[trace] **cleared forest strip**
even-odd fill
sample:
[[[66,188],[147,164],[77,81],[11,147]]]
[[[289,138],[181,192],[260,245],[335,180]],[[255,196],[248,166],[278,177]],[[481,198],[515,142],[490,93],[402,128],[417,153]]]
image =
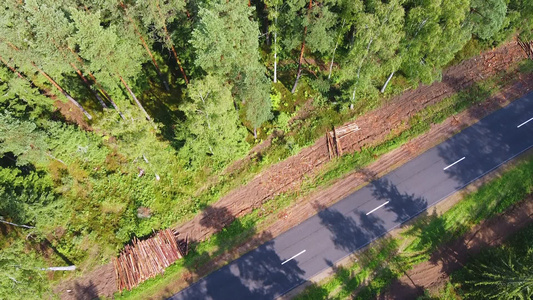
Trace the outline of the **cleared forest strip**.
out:
[[[442,82],[437,82],[428,86],[422,86],[392,99],[382,107],[360,117],[352,123],[356,123],[360,129],[343,138],[341,147],[342,153],[348,154],[370,146],[378,144],[409,118],[426,107],[436,103],[470,86],[475,82],[482,80],[508,68],[517,62],[526,58],[524,52],[516,42],[511,42],[502,46],[450,68],[444,73]],[[270,167],[258,175],[247,184],[232,191],[223,197],[203,213],[199,214],[189,221],[177,227],[177,231],[188,234],[192,241],[202,241],[225,226],[229,224],[236,218],[249,213],[266,201],[281,193],[296,189],[301,185],[305,177],[313,176],[323,165],[329,161],[329,156],[326,137],[322,137],[314,145],[304,149],[298,154]],[[224,214],[210,214],[209,211],[219,211],[224,210]],[[206,226],[202,224],[219,224],[216,226]]]

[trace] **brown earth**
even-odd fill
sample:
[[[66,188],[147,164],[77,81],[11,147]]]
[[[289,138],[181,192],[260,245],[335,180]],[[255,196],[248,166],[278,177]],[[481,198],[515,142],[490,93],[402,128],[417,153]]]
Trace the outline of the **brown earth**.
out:
[[[57,109],[65,118],[69,122],[75,123],[82,129],[88,131],[92,131],[91,127],[88,123],[86,118],[80,110],[80,109],[70,102],[64,102],[60,100],[54,101],[54,105]],[[53,99],[58,98],[50,94],[47,95]]]
[[[177,291],[206,274],[230,259],[235,258],[298,224],[316,213],[318,207],[329,206],[381,174],[386,173],[453,135],[462,129],[476,122],[482,117],[502,107],[533,89],[533,74],[527,76],[482,103],[437,125],[433,125],[427,133],[386,154],[363,170],[353,172],[329,186],[310,195],[296,199],[292,205],[279,214],[276,220],[249,242],[218,258],[208,265],[186,276],[186,282],[176,283],[167,293]],[[524,59],[525,55],[515,41],[507,44],[450,68],[444,72],[442,81],[410,91],[393,98],[381,108],[366,114],[355,120],[361,130],[342,138],[342,153],[351,153],[360,149],[383,141],[391,131],[417,112],[444,99],[482,79],[507,69],[516,62]],[[320,138],[314,145],[304,149],[298,154],[268,168],[245,185],[232,191],[192,220],[176,227],[181,234],[188,234],[191,240],[198,241],[203,240],[230,223],[237,217],[247,214],[278,194],[297,189],[306,177],[315,175],[322,166],[329,161],[325,138]],[[107,264],[82,277],[63,282],[53,290],[63,299],[92,299],[81,295],[95,295],[90,291],[96,291],[97,295],[110,297],[116,291],[114,271]]]
[[[386,292],[379,296],[378,299],[388,300],[399,299],[414,299],[423,294],[426,289],[432,292],[437,292],[449,279],[449,275],[454,271],[459,269],[465,265],[471,257],[488,247],[494,247],[502,244],[506,238],[533,222],[533,194],[529,197],[503,214],[490,219],[476,226],[461,238],[450,243],[440,248],[432,254],[430,260],[416,265],[398,280],[393,282]]]

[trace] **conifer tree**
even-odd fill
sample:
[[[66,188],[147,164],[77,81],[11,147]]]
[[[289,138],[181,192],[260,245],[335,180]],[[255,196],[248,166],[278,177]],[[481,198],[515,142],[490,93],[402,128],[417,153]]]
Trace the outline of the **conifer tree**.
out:
[[[168,26],[173,22],[181,15],[185,13],[185,6],[186,4],[184,0],[137,0],[137,8],[139,16],[146,29],[150,30],[151,29],[154,34],[160,38],[165,47],[171,51],[181,72],[186,84],[188,84],[189,80],[177,53],[172,36],[172,32],[169,31]]]
[[[479,259],[470,264],[466,268],[466,276],[464,286],[466,290],[466,296],[477,299],[504,299],[508,300],[517,299],[531,299],[533,296],[533,261],[532,257],[533,253],[531,250],[518,256],[509,250],[494,250],[485,255],[483,260]]]
[[[102,17],[100,12],[83,12],[75,9],[71,9],[72,17],[75,24],[76,30],[69,42],[76,44],[79,49],[79,55],[88,62],[90,70],[98,77],[100,82],[109,90],[117,90],[116,83],[117,80],[121,83],[139,108],[147,120],[152,121],[150,117],[128,83],[128,81],[135,81],[141,73],[142,64],[145,60],[141,46],[137,42],[137,38],[129,33],[132,32],[121,30],[117,25],[112,25],[106,28],[101,26]]]
[[[244,139],[246,134],[244,129],[239,123],[238,115],[233,106],[233,102],[231,94],[231,88],[228,84],[224,84],[222,79],[209,75],[202,79],[192,81],[188,88],[188,96],[189,100],[183,108],[187,118],[185,125],[185,134],[189,136],[187,140],[186,147],[181,151],[185,151],[187,156],[192,158],[195,164],[204,161],[206,155],[211,156],[217,164],[226,163],[244,154],[247,148]]]
[[[197,53],[195,64],[209,74],[214,75],[233,84],[233,91],[237,98],[242,103],[248,104],[247,118],[252,124],[254,131],[264,122],[269,119],[271,106],[269,97],[270,87],[269,80],[265,77],[266,70],[260,61],[259,53],[257,52],[259,31],[257,24],[251,20],[252,8],[243,3],[236,1],[228,2],[220,0],[200,8],[199,13],[200,19],[197,26],[193,32],[192,44],[195,48]]]
[[[35,48],[35,39],[32,27],[29,21],[31,14],[24,10],[19,2],[12,0],[7,0],[2,3],[0,10],[3,12],[0,24],[0,55],[4,61],[7,60],[14,61],[14,65],[9,68],[19,73],[24,72],[31,74],[37,72],[43,76],[46,80],[85,115],[90,120],[93,116],[61,86],[53,77],[61,75],[67,66],[63,63],[58,63],[52,58],[58,53],[50,53],[50,58],[45,55],[41,55]],[[55,75],[50,76],[44,67]]]
[[[58,73],[67,73],[71,70],[65,65],[67,64],[72,68],[95,97],[103,108],[107,108],[107,106],[101,97],[76,64],[76,60],[73,56],[73,52],[68,50],[68,38],[73,32],[73,27],[62,8],[57,1],[42,0],[44,1],[27,0],[24,5],[24,8],[30,17],[27,20],[32,27],[35,40],[34,45],[36,45],[35,52],[39,53],[41,57],[40,61],[45,69],[56,68],[63,65],[64,69],[58,70]]]
[[[311,52],[316,52],[322,54],[326,54],[334,48],[334,41],[337,36],[331,33],[333,29],[339,21],[339,20],[333,12],[331,8],[337,4],[337,1],[328,0],[324,1],[302,0],[286,2],[287,8],[280,16],[280,26],[284,28],[283,40],[283,44],[286,51],[298,50],[298,67],[295,80],[291,92],[295,92],[300,78],[302,74],[302,66],[305,52],[308,47]]]
[[[473,28],[472,33],[484,40],[490,39],[502,26],[507,12],[507,5],[506,0],[471,0],[471,9],[470,18],[474,25]]]
[[[166,90],[169,91],[170,89],[166,79],[162,73],[156,60],[154,55],[151,50],[153,43],[153,41],[147,37],[146,33],[138,26],[138,22],[136,17],[132,14],[132,8],[126,6],[122,0],[119,0],[118,3],[119,10],[117,13],[124,16],[125,23],[130,26],[138,37],[141,43],[152,61],[153,64],[156,71]],[[142,16],[144,11],[137,12]],[[124,22],[124,20],[119,19],[118,22]],[[133,10],[135,12],[135,6]]]

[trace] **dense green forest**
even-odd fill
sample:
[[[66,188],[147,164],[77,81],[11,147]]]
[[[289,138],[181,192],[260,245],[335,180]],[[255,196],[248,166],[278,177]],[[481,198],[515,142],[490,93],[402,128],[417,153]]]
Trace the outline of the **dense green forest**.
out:
[[[310,97],[316,107],[328,107],[338,112],[352,109],[383,94],[392,94],[440,79],[443,68],[452,63],[461,49],[478,44],[494,46],[519,34],[521,39],[532,40],[533,2],[528,0],[293,0],[289,1],[155,0],[3,0],[0,4],[0,226],[2,233],[0,240],[0,294],[42,292],[42,266],[71,264],[91,266],[105,262],[135,236],[139,237],[183,221],[195,214],[221,194],[220,190],[205,188],[207,179],[219,174],[232,162],[245,156],[248,151],[273,131],[290,131],[289,121]]]

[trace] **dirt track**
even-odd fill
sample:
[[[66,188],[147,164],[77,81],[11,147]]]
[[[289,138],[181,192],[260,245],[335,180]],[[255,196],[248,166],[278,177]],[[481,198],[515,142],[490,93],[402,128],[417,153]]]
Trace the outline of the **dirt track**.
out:
[[[499,215],[476,226],[461,238],[451,243],[440,248],[433,253],[429,261],[416,265],[397,281],[393,282],[387,291],[378,297],[378,299],[388,300],[397,299],[416,299],[416,297],[422,295],[425,289],[436,292],[449,280],[449,275],[454,271],[459,269],[467,263],[470,257],[478,253],[485,248],[501,245],[504,240],[511,235],[532,222],[533,212],[533,195],[529,198],[507,212],[503,215]]]
[[[533,89],[533,75],[523,79],[501,93],[485,101],[482,106],[475,107],[432,127],[430,131],[382,157],[364,170],[351,173],[324,190],[318,191],[307,197],[295,200],[294,204],[279,215],[280,219],[273,223],[262,236],[271,238],[278,235],[316,213],[316,207],[328,206],[347,195],[376,176],[386,172],[414,157],[463,128],[472,124],[482,117]],[[475,82],[506,69],[516,61],[522,60],[525,56],[519,46],[512,42],[449,69],[444,73],[442,81],[410,91],[392,99],[383,107],[362,116],[356,120],[361,130],[342,139],[342,149],[345,154],[356,151],[362,147],[375,144],[384,139],[394,128],[422,109],[452,95],[456,92],[469,86]],[[238,217],[247,214],[277,194],[298,188],[305,176],[312,176],[328,159],[328,155],[325,138],[321,138],[314,145],[304,149],[298,154],[269,168],[254,178],[246,185],[234,190],[223,197],[209,209],[177,228],[180,233],[189,235],[191,240],[202,241]],[[63,299],[90,299],[96,295],[111,296],[116,290],[113,270],[107,265],[98,268],[85,276],[77,279],[65,282],[55,288],[55,292]],[[220,263],[224,258],[241,254],[262,243],[264,238],[256,238],[226,256],[212,263],[211,267]],[[192,280],[205,273],[210,267],[190,275]],[[185,283],[177,283],[173,288],[177,290]]]

